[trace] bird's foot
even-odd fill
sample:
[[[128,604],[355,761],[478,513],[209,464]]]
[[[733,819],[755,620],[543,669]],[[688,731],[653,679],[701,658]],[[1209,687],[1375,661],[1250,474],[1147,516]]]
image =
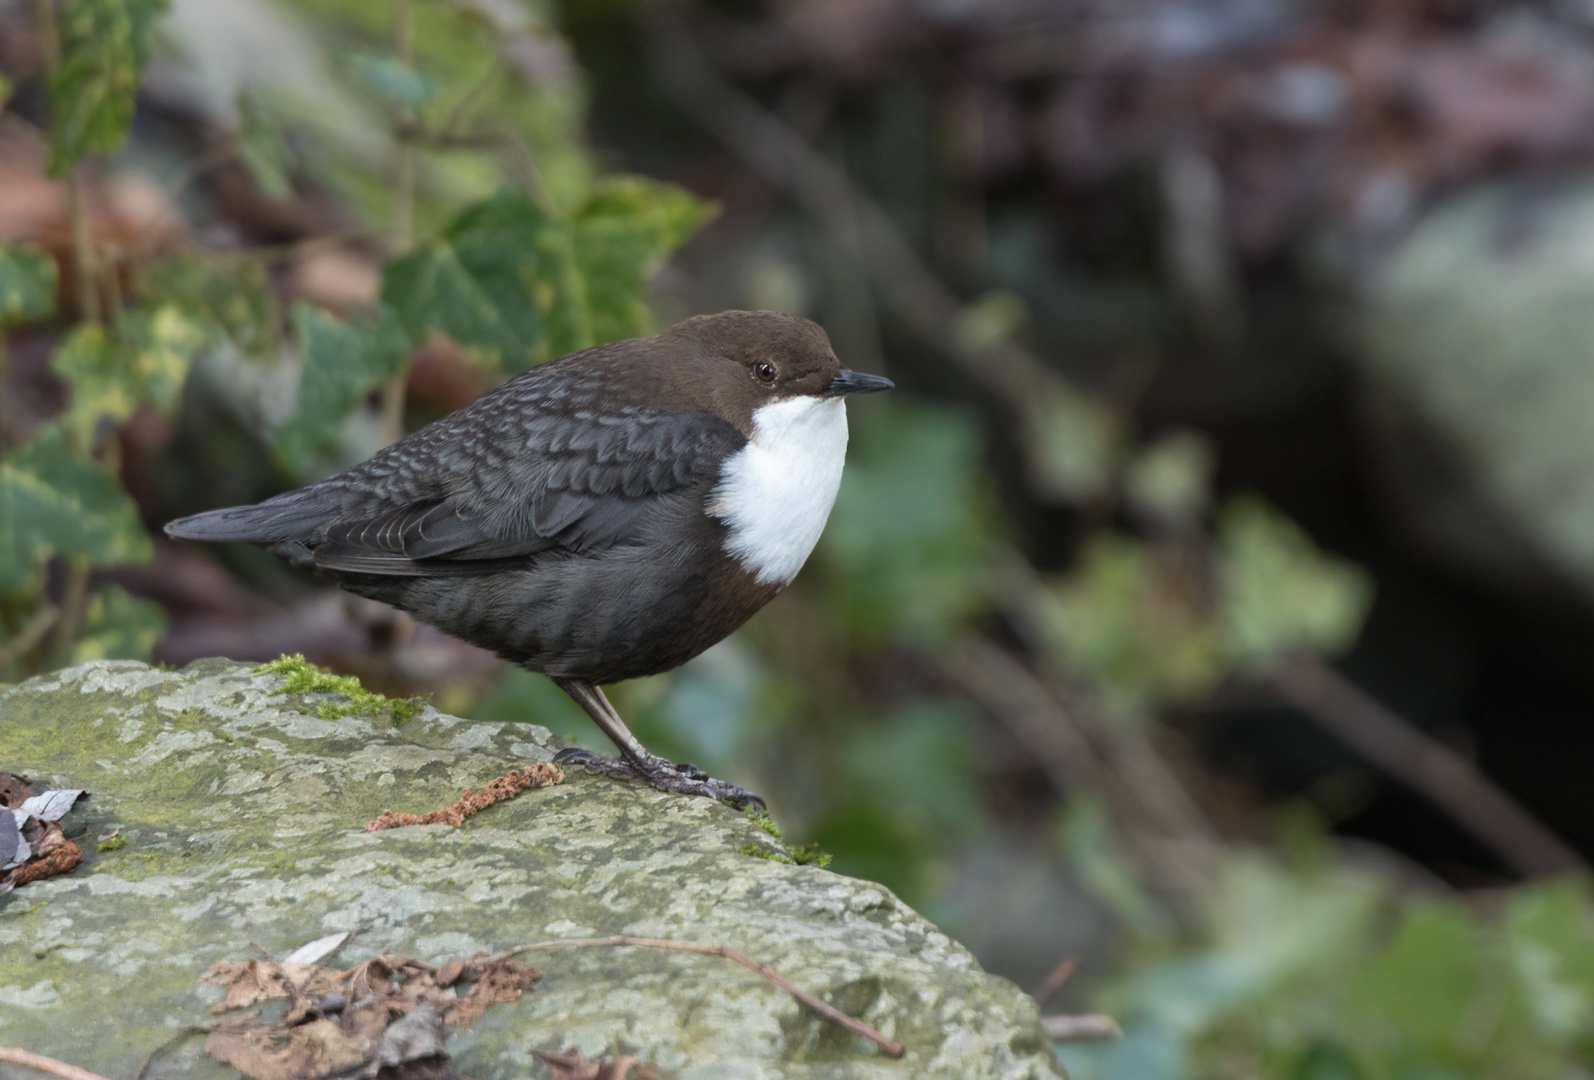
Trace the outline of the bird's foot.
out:
[[[558,752],[553,759],[556,764],[583,767],[587,772],[622,779],[634,779],[662,791],[696,795],[728,802],[739,810],[751,806],[763,810],[766,804],[762,798],[740,787],[711,777],[702,770],[688,763],[674,763],[652,756],[640,763],[627,759],[602,756],[581,748],[571,747]]]

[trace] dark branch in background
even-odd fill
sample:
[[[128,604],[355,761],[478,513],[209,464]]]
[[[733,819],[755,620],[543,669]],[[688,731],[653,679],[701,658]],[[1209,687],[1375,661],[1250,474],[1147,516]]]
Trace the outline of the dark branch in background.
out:
[[[1221,840],[1180,783],[1156,754],[1143,730],[1129,723],[1108,723],[1076,694],[1059,692],[1001,648],[982,638],[970,637],[955,647],[945,661],[945,670],[969,697],[996,716],[1025,748],[1060,791],[1090,793],[1102,802],[1121,834],[1128,855],[1146,883],[1185,916],[1194,917],[1196,901],[1212,886],[1221,853]]]
[[[45,601],[27,620],[12,639],[0,646],[0,672],[4,672],[12,663],[22,658],[43,640],[60,617],[60,608]]]
[[[957,362],[968,374],[1029,421],[1050,395],[1069,392],[1062,378],[1024,348],[1005,340],[978,349],[961,342],[956,320],[964,302],[938,278],[875,200],[856,186],[842,169],[821,155],[787,125],[721,76],[675,12],[663,5],[649,10],[646,21],[649,57],[662,86],[681,108],[719,138],[746,166],[816,219],[836,244],[864,265],[892,313],[927,344]]]
[[[1458,753],[1429,737],[1316,658],[1302,655],[1284,663],[1267,683],[1281,697],[1378,768],[1428,798],[1494,852],[1505,864],[1526,877],[1543,877],[1590,869],[1586,861]]]

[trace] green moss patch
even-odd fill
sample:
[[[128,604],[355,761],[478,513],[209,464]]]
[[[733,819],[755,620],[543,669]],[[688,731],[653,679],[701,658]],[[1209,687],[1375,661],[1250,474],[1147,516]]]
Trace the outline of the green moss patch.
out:
[[[783,843],[784,831],[767,812],[748,806],[741,813],[777,842],[773,844],[753,842],[742,845],[738,850],[740,854],[786,864],[801,865],[814,865],[827,869],[834,856],[821,850],[816,842],[794,847]]]
[[[313,710],[302,706],[299,711],[329,720],[362,714],[373,714],[389,709],[395,725],[403,724],[427,706],[427,700],[422,697],[396,699],[365,689],[357,677],[338,675],[310,663],[300,653],[261,665],[253,670],[258,674],[272,674],[282,676],[284,683],[277,693],[302,695],[323,694],[339,695],[345,699],[345,703],[321,702]]]

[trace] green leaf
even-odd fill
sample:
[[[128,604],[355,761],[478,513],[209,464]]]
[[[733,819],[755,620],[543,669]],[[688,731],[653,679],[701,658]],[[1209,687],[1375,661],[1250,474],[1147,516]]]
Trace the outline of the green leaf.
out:
[[[59,18],[62,62],[50,79],[51,123],[51,175],[61,176],[87,153],[111,153],[120,147],[129,132],[140,75],[148,57],[148,31],[156,15],[165,9],[165,0],[68,0]]]
[[[140,295],[153,304],[175,304],[197,322],[206,323],[211,334],[223,334],[246,355],[276,360],[279,352],[279,311],[266,267],[257,259],[243,256],[222,259],[178,254],[156,261],[141,272],[136,285]]]
[[[17,243],[0,246],[0,326],[44,319],[54,314],[57,281],[57,267],[53,257],[31,244]]]
[[[70,385],[71,394],[65,422],[83,447],[93,443],[99,424],[107,420],[118,425],[128,420],[141,405],[148,404],[165,413],[175,412],[193,355],[205,341],[205,328],[171,303],[155,309],[140,309],[123,316],[114,334],[94,325],[81,325],[64,341],[50,363],[55,373]]]
[[[292,193],[289,177],[291,153],[279,127],[270,121],[255,94],[242,90],[237,97],[239,124],[236,140],[238,155],[250,173],[261,193],[269,199],[279,200],[288,198]]]
[[[87,605],[83,628],[72,649],[68,666],[99,659],[127,659],[148,660],[155,646],[165,634],[167,621],[164,610],[159,604],[132,596],[116,585],[106,585],[95,591]]]
[[[463,346],[491,355],[506,370],[524,370],[538,361],[609,341],[649,333],[653,326],[645,298],[646,282],[662,260],[710,216],[714,207],[671,185],[631,177],[600,182],[592,198],[567,221],[549,214],[521,194],[502,194],[472,206],[439,237],[389,265],[383,277],[383,296],[416,341],[435,331],[445,333]]]
[[[3,108],[5,104],[9,101],[14,89],[13,82],[2,73],[0,73],[0,108]]]
[[[1129,537],[1101,534],[1090,543],[1074,572],[1054,592],[1047,626],[1071,662],[1095,675],[1129,707],[1196,698],[1209,690],[1223,675],[1223,640],[1200,604],[1200,584],[1183,567],[1160,560],[1150,547]]]
[[[828,573],[824,579],[828,607],[851,637],[864,642],[894,636],[929,644],[944,642],[981,603],[981,576],[992,561],[994,508],[985,501],[980,471],[980,435],[970,415],[945,408],[913,407],[897,402],[855,409],[854,446],[819,550]]]
[[[548,274],[549,245],[558,229],[545,214],[524,196],[505,194],[484,201],[464,212],[442,236],[389,265],[384,272],[382,298],[396,313],[413,340],[421,341],[432,331],[443,332],[463,346],[492,355],[502,367],[522,371],[534,363],[533,349],[545,340],[543,309],[550,305],[555,288]]]
[[[440,81],[421,74],[392,55],[363,52],[352,52],[343,57],[343,65],[350,76],[390,104],[417,112],[425,108],[437,95],[441,87]]]
[[[32,582],[40,565],[53,555],[76,557],[98,567],[146,562],[153,552],[135,506],[114,476],[93,462],[72,454],[66,430],[52,423],[40,431],[33,440],[0,460],[0,589],[21,590]]]
[[[289,467],[300,471],[315,453],[331,445],[342,420],[382,383],[403,371],[409,355],[409,338],[387,307],[355,315],[346,321],[303,302],[293,307],[292,319],[300,344],[302,363],[297,410],[292,420],[274,436],[277,450]]]
[[[577,348],[649,333],[654,328],[645,297],[646,284],[665,259],[717,212],[717,207],[676,186],[636,177],[615,177],[599,181],[592,197],[573,218],[573,247],[577,267],[583,277],[591,341],[571,344]]]
[[[1349,647],[1357,636],[1374,597],[1371,579],[1360,567],[1321,552],[1303,530],[1258,499],[1238,499],[1225,509],[1219,527],[1219,568],[1223,588],[1221,618],[1229,653],[1238,663],[1250,667],[1264,666],[1286,653],[1302,649],[1331,655]]]

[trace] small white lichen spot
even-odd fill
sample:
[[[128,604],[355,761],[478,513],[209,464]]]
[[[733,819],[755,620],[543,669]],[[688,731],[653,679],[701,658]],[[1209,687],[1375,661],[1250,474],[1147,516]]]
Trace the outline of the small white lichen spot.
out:
[[[840,484],[848,437],[844,399],[801,396],[766,404],[753,414],[753,434],[747,446],[726,461],[708,509],[730,527],[725,550],[762,584],[789,583],[797,575],[822,533]]]

